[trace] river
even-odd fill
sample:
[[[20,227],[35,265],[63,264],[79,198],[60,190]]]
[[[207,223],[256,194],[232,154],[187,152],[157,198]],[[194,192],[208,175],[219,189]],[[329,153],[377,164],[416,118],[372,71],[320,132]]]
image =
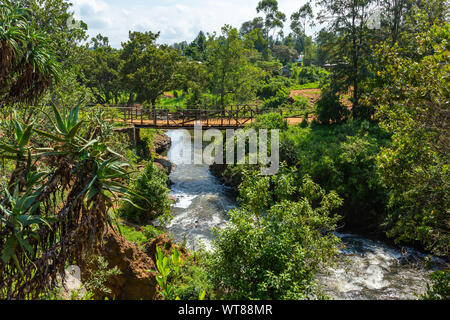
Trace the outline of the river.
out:
[[[325,271],[318,275],[318,280],[324,291],[331,299],[356,300],[417,299],[416,294],[421,294],[425,292],[427,279],[431,271],[423,268],[423,261],[426,256],[418,251],[408,248],[400,250],[389,246],[381,242],[350,234],[339,234],[345,246],[341,251],[340,261],[335,268]],[[168,158],[175,166],[170,178],[173,183],[171,194],[177,201],[172,207],[173,220],[166,227],[173,237],[184,244],[193,251],[201,247],[211,251],[212,228],[223,228],[227,222],[227,212],[236,206],[231,190],[221,184],[219,180],[210,173],[208,165],[186,165],[181,163],[184,140],[184,131],[178,130],[171,130],[166,133],[172,140],[172,146],[168,154]],[[443,262],[438,259],[431,258],[436,266]]]

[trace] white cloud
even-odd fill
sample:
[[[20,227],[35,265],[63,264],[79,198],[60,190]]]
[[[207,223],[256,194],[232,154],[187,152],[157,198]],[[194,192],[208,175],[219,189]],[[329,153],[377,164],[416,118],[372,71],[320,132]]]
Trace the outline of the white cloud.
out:
[[[129,31],[144,31],[161,32],[159,43],[170,43],[193,40],[201,29],[205,32],[220,31],[221,27],[226,24],[239,28],[242,23],[257,16],[256,9],[259,0],[231,0],[225,1],[207,0],[78,0],[72,0],[75,17],[86,22],[89,28],[89,35],[93,37],[99,33],[109,37],[111,44],[115,47],[120,47],[121,42],[127,41]],[[302,4],[306,3],[306,0],[279,0],[280,10],[287,15],[288,21],[292,12],[299,9]]]

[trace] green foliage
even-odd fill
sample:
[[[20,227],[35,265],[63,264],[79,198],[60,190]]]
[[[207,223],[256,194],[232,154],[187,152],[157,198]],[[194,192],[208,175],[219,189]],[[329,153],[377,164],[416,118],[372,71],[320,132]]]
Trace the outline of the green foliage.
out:
[[[208,41],[208,49],[209,55],[207,63],[208,72],[210,77],[209,82],[210,92],[218,97],[218,104],[222,109],[227,104],[237,104],[249,102],[254,99],[259,82],[262,77],[262,70],[250,63],[250,59],[258,53],[254,48],[254,40],[251,34],[242,39],[239,36],[237,30],[229,26],[222,27],[222,36],[218,37],[215,34],[211,35]]]
[[[123,65],[120,71],[124,81],[127,90],[131,93],[137,95],[137,102],[149,102],[153,105],[155,105],[157,98],[166,91],[172,89],[176,89],[178,68],[178,63],[181,59],[180,52],[166,45],[156,45],[155,42],[159,35],[148,32],[144,33],[138,32],[129,32],[129,41],[123,44],[123,48],[120,57],[123,61]],[[130,97],[132,101],[132,95]]]
[[[286,120],[284,117],[277,113],[270,113],[258,116],[256,120],[251,124],[248,127],[256,130],[261,129],[273,129],[284,130],[288,129],[288,124]]]
[[[295,79],[296,83],[303,85],[310,83],[312,83],[323,82],[329,75],[329,73],[325,70],[319,67],[315,66],[307,66],[305,67],[293,67],[292,70],[292,78]]]
[[[67,263],[76,263],[81,255],[87,252],[100,242],[103,231],[111,223],[107,208],[120,198],[125,199],[133,193],[119,182],[128,176],[126,169],[127,164],[118,160],[119,156],[112,151],[103,138],[102,126],[95,122],[85,122],[79,118],[80,105],[74,108],[62,108],[62,112],[55,106],[51,107],[52,114],[43,113],[40,124],[11,121],[13,135],[8,134],[0,143],[0,158],[14,159],[16,167],[9,174],[8,184],[0,190],[0,249],[2,256],[0,263],[0,287],[5,290],[0,291],[0,297],[20,299],[37,297],[40,293],[55,287],[56,274],[65,267]],[[51,259],[55,268],[50,269],[42,267]]]
[[[95,45],[93,49],[88,51],[86,59],[82,65],[82,71],[85,78],[84,82],[87,87],[90,88],[94,95],[97,103],[108,103],[113,102],[117,104],[120,102],[122,84],[120,74],[119,72],[122,61],[120,59],[120,52],[117,50],[110,47],[107,38],[104,38],[104,42],[102,45]],[[99,34],[97,38],[93,38],[93,40],[103,39]]]
[[[338,123],[342,123],[347,117],[349,112],[346,108],[342,103],[338,94],[329,88],[324,88],[322,92],[321,98],[317,102],[317,110],[318,118],[319,122],[323,124]]]
[[[127,240],[138,245],[142,249],[146,243],[153,238],[148,238],[143,232],[139,231],[134,227],[131,227],[124,224],[120,224],[119,227],[120,234],[124,236]]]
[[[281,136],[280,143],[280,151],[281,161],[285,161],[291,166],[295,165],[300,176],[307,174],[311,176],[312,180],[327,190],[336,190],[345,201],[341,211],[347,226],[356,229],[368,230],[379,227],[385,216],[388,195],[378,173],[377,156],[381,148],[389,143],[389,136],[376,125],[365,122],[349,122],[342,125],[329,126],[313,125],[306,128],[292,127]]]
[[[111,290],[107,287],[105,285],[112,276],[120,275],[121,273],[120,269],[116,265],[114,268],[110,268],[107,261],[101,256],[95,255],[88,258],[86,263],[87,263],[89,274],[87,278],[83,283],[84,288],[98,297],[105,297],[111,295]]]
[[[431,274],[431,285],[427,283],[427,293],[421,297],[424,300],[450,300],[450,271],[438,271]]]
[[[181,273],[181,267],[183,266],[184,262],[180,252],[176,249],[172,249],[172,253],[167,258],[164,254],[165,248],[161,249],[158,245],[156,248],[156,261],[157,271],[150,271],[152,272],[156,272],[156,277],[159,287],[159,292],[164,299],[169,300],[177,300],[181,299],[174,294],[174,287],[173,283],[180,277]]]
[[[207,294],[211,297],[213,290],[213,288],[208,279],[208,274],[203,262],[207,258],[202,256],[199,259],[188,257],[185,262],[181,276],[178,280],[174,285],[174,294],[182,300],[204,300]],[[198,255],[197,251],[194,255]]]
[[[291,84],[292,86],[292,82],[290,79],[283,77],[273,77],[275,78],[271,78],[269,83],[262,85],[258,90],[258,97],[262,99],[268,99],[274,97],[275,97],[279,94],[280,90],[284,96],[289,95],[289,93],[287,89]]]
[[[238,299],[303,299],[321,296],[314,282],[315,274],[321,266],[329,264],[337,252],[338,237],[326,231],[332,231],[335,227],[338,217],[332,215],[332,211],[343,203],[335,193],[327,194],[306,176],[298,186],[293,186],[294,177],[287,173],[272,177],[256,177],[257,173],[247,173],[241,191],[241,196],[244,200],[242,209],[229,211],[230,221],[228,228],[216,232],[215,250],[211,255],[207,269],[215,288],[219,288],[226,293],[227,298]],[[294,203],[293,198],[298,199]]]
[[[141,227],[141,231],[148,240],[154,239],[155,238],[162,234],[162,231],[151,225],[146,225],[148,226]]]
[[[299,53],[295,49],[285,45],[276,45],[272,47],[272,52],[275,58],[277,58],[284,65],[288,64],[288,63],[296,61],[299,57]]]
[[[52,83],[53,79],[58,77],[60,72],[60,65],[57,61],[51,43],[51,38],[47,34],[29,25],[30,11],[22,6],[5,2],[0,7],[0,59],[1,63],[0,74],[0,105],[13,104],[19,102],[26,102],[35,103],[36,101]]]
[[[130,188],[137,194],[142,195],[143,196],[136,196],[131,198],[132,203],[136,204],[138,207],[135,206],[129,203],[124,203],[119,210],[119,213],[129,221],[139,223],[145,223],[162,216],[161,219],[168,219],[170,208],[170,203],[168,199],[169,190],[167,187],[167,175],[163,172],[150,161],[146,165],[142,172],[140,172],[136,179],[132,184]]]
[[[382,150],[378,158],[383,180],[391,191],[390,196],[389,235],[402,242],[417,241],[436,254],[448,256],[450,239],[449,209],[450,205],[450,180],[448,111],[449,107],[449,72],[450,24],[446,23],[441,26],[436,25],[430,26],[423,32],[413,37],[411,47],[401,48],[387,44],[382,45],[377,53],[380,58],[378,73],[382,84],[375,89],[371,100],[378,108],[382,126],[393,133],[393,142],[391,146]]]
[[[276,109],[286,107],[289,101],[289,95],[287,91],[285,90],[281,90],[277,92],[276,96],[266,99],[264,101],[261,107],[261,108],[266,109]]]

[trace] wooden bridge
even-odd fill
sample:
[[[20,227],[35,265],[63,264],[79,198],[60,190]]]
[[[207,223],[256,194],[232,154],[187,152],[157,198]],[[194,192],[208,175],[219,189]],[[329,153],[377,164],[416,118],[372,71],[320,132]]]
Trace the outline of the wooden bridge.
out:
[[[198,109],[186,109],[178,107],[159,107],[148,109],[138,105],[132,106],[107,106],[108,110],[113,111],[114,120],[118,122],[121,121],[139,128],[177,129],[175,128],[193,129],[195,124],[201,124],[203,129],[215,128],[220,130],[241,128],[255,121],[257,116],[269,113],[277,113],[287,120],[288,124],[293,125],[300,123],[307,117],[310,121],[314,115],[314,110],[278,109],[262,109],[255,106],[243,106],[229,107],[224,110]]]

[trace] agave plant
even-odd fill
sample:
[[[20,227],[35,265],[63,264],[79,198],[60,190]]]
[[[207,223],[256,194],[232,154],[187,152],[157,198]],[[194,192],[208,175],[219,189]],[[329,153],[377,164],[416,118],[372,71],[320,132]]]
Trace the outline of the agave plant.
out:
[[[29,150],[27,147],[28,143],[29,145],[30,139],[33,132],[34,123],[24,126],[16,119],[15,115],[11,122],[14,128],[14,140],[13,144],[0,143],[0,154],[2,158],[10,159],[15,160],[21,160],[25,159],[25,156]]]
[[[128,176],[127,163],[120,161],[121,157],[113,152],[104,141],[98,141],[99,128],[96,124],[81,120],[79,115],[80,105],[73,108],[60,110],[55,106],[51,107],[53,113],[49,117],[50,129],[38,128],[33,124],[23,124],[13,118],[14,140],[11,144],[0,143],[0,158],[15,159],[16,167],[8,185],[0,190],[0,252],[3,256],[0,260],[0,288],[6,288],[6,293],[0,289],[0,298],[10,298],[19,299],[36,297],[46,289],[54,287],[57,274],[62,272],[67,263],[83,263],[83,257],[89,252],[94,252],[96,247],[102,243],[102,236],[108,225],[112,224],[109,210],[118,199],[130,202],[130,198],[138,196],[121,183]],[[44,150],[37,147],[35,142],[38,137],[45,139],[49,146]],[[49,169],[41,170],[37,163]]]

